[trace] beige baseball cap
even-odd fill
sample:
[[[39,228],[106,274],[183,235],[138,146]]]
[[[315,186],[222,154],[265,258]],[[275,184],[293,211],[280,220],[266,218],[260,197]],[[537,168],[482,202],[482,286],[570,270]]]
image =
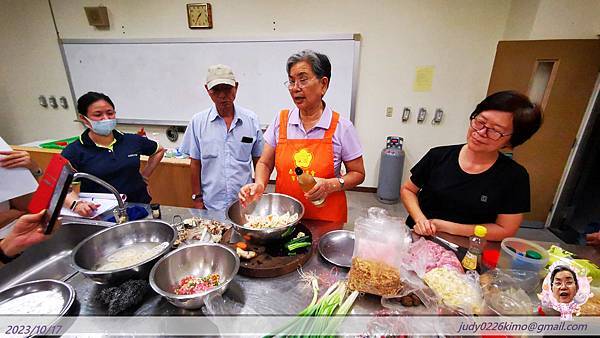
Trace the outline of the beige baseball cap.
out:
[[[229,66],[221,64],[209,66],[206,81],[206,85],[209,90],[215,86],[221,84],[225,84],[235,86],[236,80],[234,74],[232,70]]]

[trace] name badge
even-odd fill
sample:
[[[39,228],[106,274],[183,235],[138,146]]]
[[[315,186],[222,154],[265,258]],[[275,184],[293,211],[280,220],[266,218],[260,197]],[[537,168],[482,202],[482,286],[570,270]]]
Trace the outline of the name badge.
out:
[[[244,143],[253,143],[254,139],[251,137],[244,136],[243,138],[242,136],[241,142]]]

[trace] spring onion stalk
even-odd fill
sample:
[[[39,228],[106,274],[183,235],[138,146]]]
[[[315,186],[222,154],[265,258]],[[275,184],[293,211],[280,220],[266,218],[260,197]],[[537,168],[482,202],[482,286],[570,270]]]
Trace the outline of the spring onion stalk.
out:
[[[344,302],[339,308],[335,314],[335,316],[329,323],[325,331],[328,334],[332,334],[331,338],[336,333],[337,329],[343,320],[350,310],[356,299],[360,293],[357,291],[353,291],[346,299]]]
[[[301,272],[303,280],[309,279],[313,290],[313,297],[310,304],[297,315],[300,317],[320,317],[315,321],[304,321],[301,319],[293,321],[284,327],[280,329],[273,335],[265,336],[270,337],[279,336],[283,331],[291,332],[310,333],[314,337],[333,336],[338,327],[343,320],[343,316],[347,314],[360,293],[356,291],[347,296],[348,291],[346,283],[339,281],[330,286],[322,296],[318,300],[318,283],[315,276],[308,277]],[[300,336],[291,336],[295,338]]]
[[[300,243],[295,243],[287,245],[286,247],[288,251],[293,251],[299,248],[310,246],[311,246],[311,243],[309,242],[298,242]]]

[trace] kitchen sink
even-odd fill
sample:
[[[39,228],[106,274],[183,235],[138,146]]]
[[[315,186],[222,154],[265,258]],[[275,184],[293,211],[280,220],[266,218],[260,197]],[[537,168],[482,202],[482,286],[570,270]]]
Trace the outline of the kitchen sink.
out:
[[[29,248],[20,256],[10,263],[0,268],[0,290],[19,283],[42,279],[53,279],[65,281],[77,272],[70,264],[70,255],[73,248],[84,239],[93,234],[105,228],[110,223],[100,222],[91,222],[85,223],[80,220],[75,223],[71,223],[63,220],[63,224],[59,230],[48,240]]]

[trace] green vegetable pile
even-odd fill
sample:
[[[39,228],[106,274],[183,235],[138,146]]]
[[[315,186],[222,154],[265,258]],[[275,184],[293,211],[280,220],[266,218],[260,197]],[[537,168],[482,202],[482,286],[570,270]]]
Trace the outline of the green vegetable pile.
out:
[[[345,281],[338,281],[331,285],[322,296],[318,299],[319,290],[318,279],[314,276],[307,276],[301,273],[303,278],[309,282],[313,291],[313,297],[310,304],[297,315],[300,317],[319,317],[321,320],[316,320],[310,321],[299,318],[280,329],[274,334],[264,337],[297,337],[293,336],[285,335],[290,333],[299,334],[303,337],[334,337],[337,329],[351,308],[359,294],[358,290],[350,293]],[[322,320],[325,316],[328,320]]]

